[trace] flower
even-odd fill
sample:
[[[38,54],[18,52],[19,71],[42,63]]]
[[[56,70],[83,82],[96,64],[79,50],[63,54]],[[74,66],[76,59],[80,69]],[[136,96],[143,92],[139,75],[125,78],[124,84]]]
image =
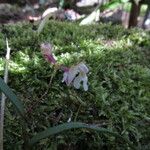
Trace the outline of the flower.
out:
[[[82,62],[77,65],[75,66],[70,67],[72,68],[67,68],[63,69],[64,72],[63,77],[62,83],[63,82],[64,82],[68,85],[67,86],[71,85],[72,82],[73,84],[73,86],[77,89],[79,89],[81,85],[81,82],[83,82],[83,87],[86,92],[88,89],[88,84],[87,86],[88,79],[86,74],[90,71],[89,70],[86,65]]]
[[[56,62],[56,61],[52,53],[52,49],[53,49],[52,45],[48,43],[42,43],[41,46],[41,51],[44,57],[47,61],[52,63],[55,64]]]

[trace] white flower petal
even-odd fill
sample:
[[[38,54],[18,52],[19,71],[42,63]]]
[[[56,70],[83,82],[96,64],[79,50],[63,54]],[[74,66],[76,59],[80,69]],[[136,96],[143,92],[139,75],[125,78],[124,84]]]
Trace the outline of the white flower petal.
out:
[[[88,79],[86,75],[83,79],[82,77],[84,91],[87,91],[88,89],[88,83],[87,85]]]
[[[65,82],[66,81],[68,76],[68,72],[64,72],[62,82]]]
[[[79,75],[74,79],[73,86],[77,89],[79,89],[81,85],[82,78],[83,77]]]
[[[69,86],[74,79],[78,73],[79,72],[77,67],[75,66],[71,68],[70,68],[68,76],[68,82]]]
[[[87,84],[88,80],[87,76],[80,73],[74,80],[73,84],[76,89],[79,89],[81,85],[82,80],[83,82],[83,87],[84,91],[87,91],[88,89],[88,85]]]
[[[89,72],[89,70],[85,64],[84,63],[80,63],[79,65],[78,63],[78,67],[80,71],[80,72],[87,73]]]

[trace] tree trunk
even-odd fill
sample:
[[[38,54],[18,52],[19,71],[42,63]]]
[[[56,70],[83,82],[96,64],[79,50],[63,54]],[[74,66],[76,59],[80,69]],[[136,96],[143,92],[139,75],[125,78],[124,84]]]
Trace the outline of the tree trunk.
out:
[[[140,12],[141,4],[139,3],[135,3],[133,0],[132,3],[130,14],[129,23],[128,28],[135,27],[137,25],[138,21],[138,17]]]

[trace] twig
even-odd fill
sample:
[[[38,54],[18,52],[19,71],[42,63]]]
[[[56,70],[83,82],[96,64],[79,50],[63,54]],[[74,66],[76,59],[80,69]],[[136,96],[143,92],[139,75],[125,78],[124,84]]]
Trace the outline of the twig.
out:
[[[4,116],[5,104],[6,96],[2,93],[1,103],[0,112],[0,150],[3,150],[3,135],[4,121]],[[10,55],[10,48],[8,44],[8,40],[6,37],[6,42],[7,50],[6,55],[5,68],[4,77],[4,81],[7,85],[8,79],[8,70]]]
[[[52,81],[57,71],[58,70],[55,70],[51,77],[49,82],[48,87],[44,94],[40,96],[42,97],[38,98],[38,101],[34,102],[33,101],[33,105],[32,103],[31,105],[27,111],[27,115],[28,113],[31,114],[33,109],[36,108],[41,101],[44,100],[44,97],[47,96],[48,93],[51,87]]]
[[[78,109],[75,115],[74,121],[76,122],[78,116],[81,106],[81,104],[80,104]]]
[[[73,92],[69,94],[75,98],[76,99],[72,99],[75,103],[79,102],[82,106],[86,106],[87,105],[86,102],[82,101],[77,95],[76,97],[76,93],[72,91],[70,92]]]

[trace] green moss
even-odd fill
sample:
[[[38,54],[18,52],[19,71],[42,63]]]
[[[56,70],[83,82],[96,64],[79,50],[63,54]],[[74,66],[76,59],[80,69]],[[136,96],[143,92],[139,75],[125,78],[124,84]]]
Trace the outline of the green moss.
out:
[[[8,37],[11,49],[11,56],[9,78],[9,84],[15,91],[22,100],[27,109],[32,105],[37,104],[29,116],[29,130],[31,136],[34,132],[38,132],[55,123],[50,115],[60,109],[63,115],[58,123],[66,122],[72,111],[72,120],[80,121],[88,123],[97,124],[117,132],[131,141],[137,146],[146,147],[149,143],[150,134],[148,117],[150,116],[150,105],[149,101],[150,97],[150,59],[149,55],[150,39],[149,32],[138,29],[127,30],[120,26],[113,26],[110,24],[103,24],[88,26],[79,26],[75,23],[50,21],[39,36],[32,29],[32,25],[26,24],[8,25],[2,28],[2,33],[0,33],[0,56],[5,57],[5,44],[4,33]],[[47,149],[51,147],[61,147],[68,148],[70,145],[76,149],[129,149],[119,139],[115,139],[106,135],[104,136],[84,130],[74,130],[41,141],[34,149]],[[62,77],[62,72],[58,71],[54,74],[54,68],[44,60],[40,52],[40,44],[45,41],[50,42],[54,44],[55,49],[54,53],[59,63],[63,63],[69,66],[77,63],[81,61],[85,61],[90,70],[88,75],[89,79],[89,91],[85,92],[82,90],[76,90],[72,87],[68,88],[65,84],[61,83]],[[9,103],[7,105],[8,109],[6,113],[5,128],[5,141],[6,149],[11,149],[16,142],[15,148],[18,149],[22,144],[22,140],[21,129],[19,124],[19,120],[14,113],[14,110]],[[40,98],[48,88],[50,88],[47,95],[42,98]],[[0,58],[0,68],[3,68],[3,62]],[[85,107],[81,105],[81,101],[85,103]],[[51,84],[48,83],[53,75]],[[3,74],[2,69],[0,73]]]

